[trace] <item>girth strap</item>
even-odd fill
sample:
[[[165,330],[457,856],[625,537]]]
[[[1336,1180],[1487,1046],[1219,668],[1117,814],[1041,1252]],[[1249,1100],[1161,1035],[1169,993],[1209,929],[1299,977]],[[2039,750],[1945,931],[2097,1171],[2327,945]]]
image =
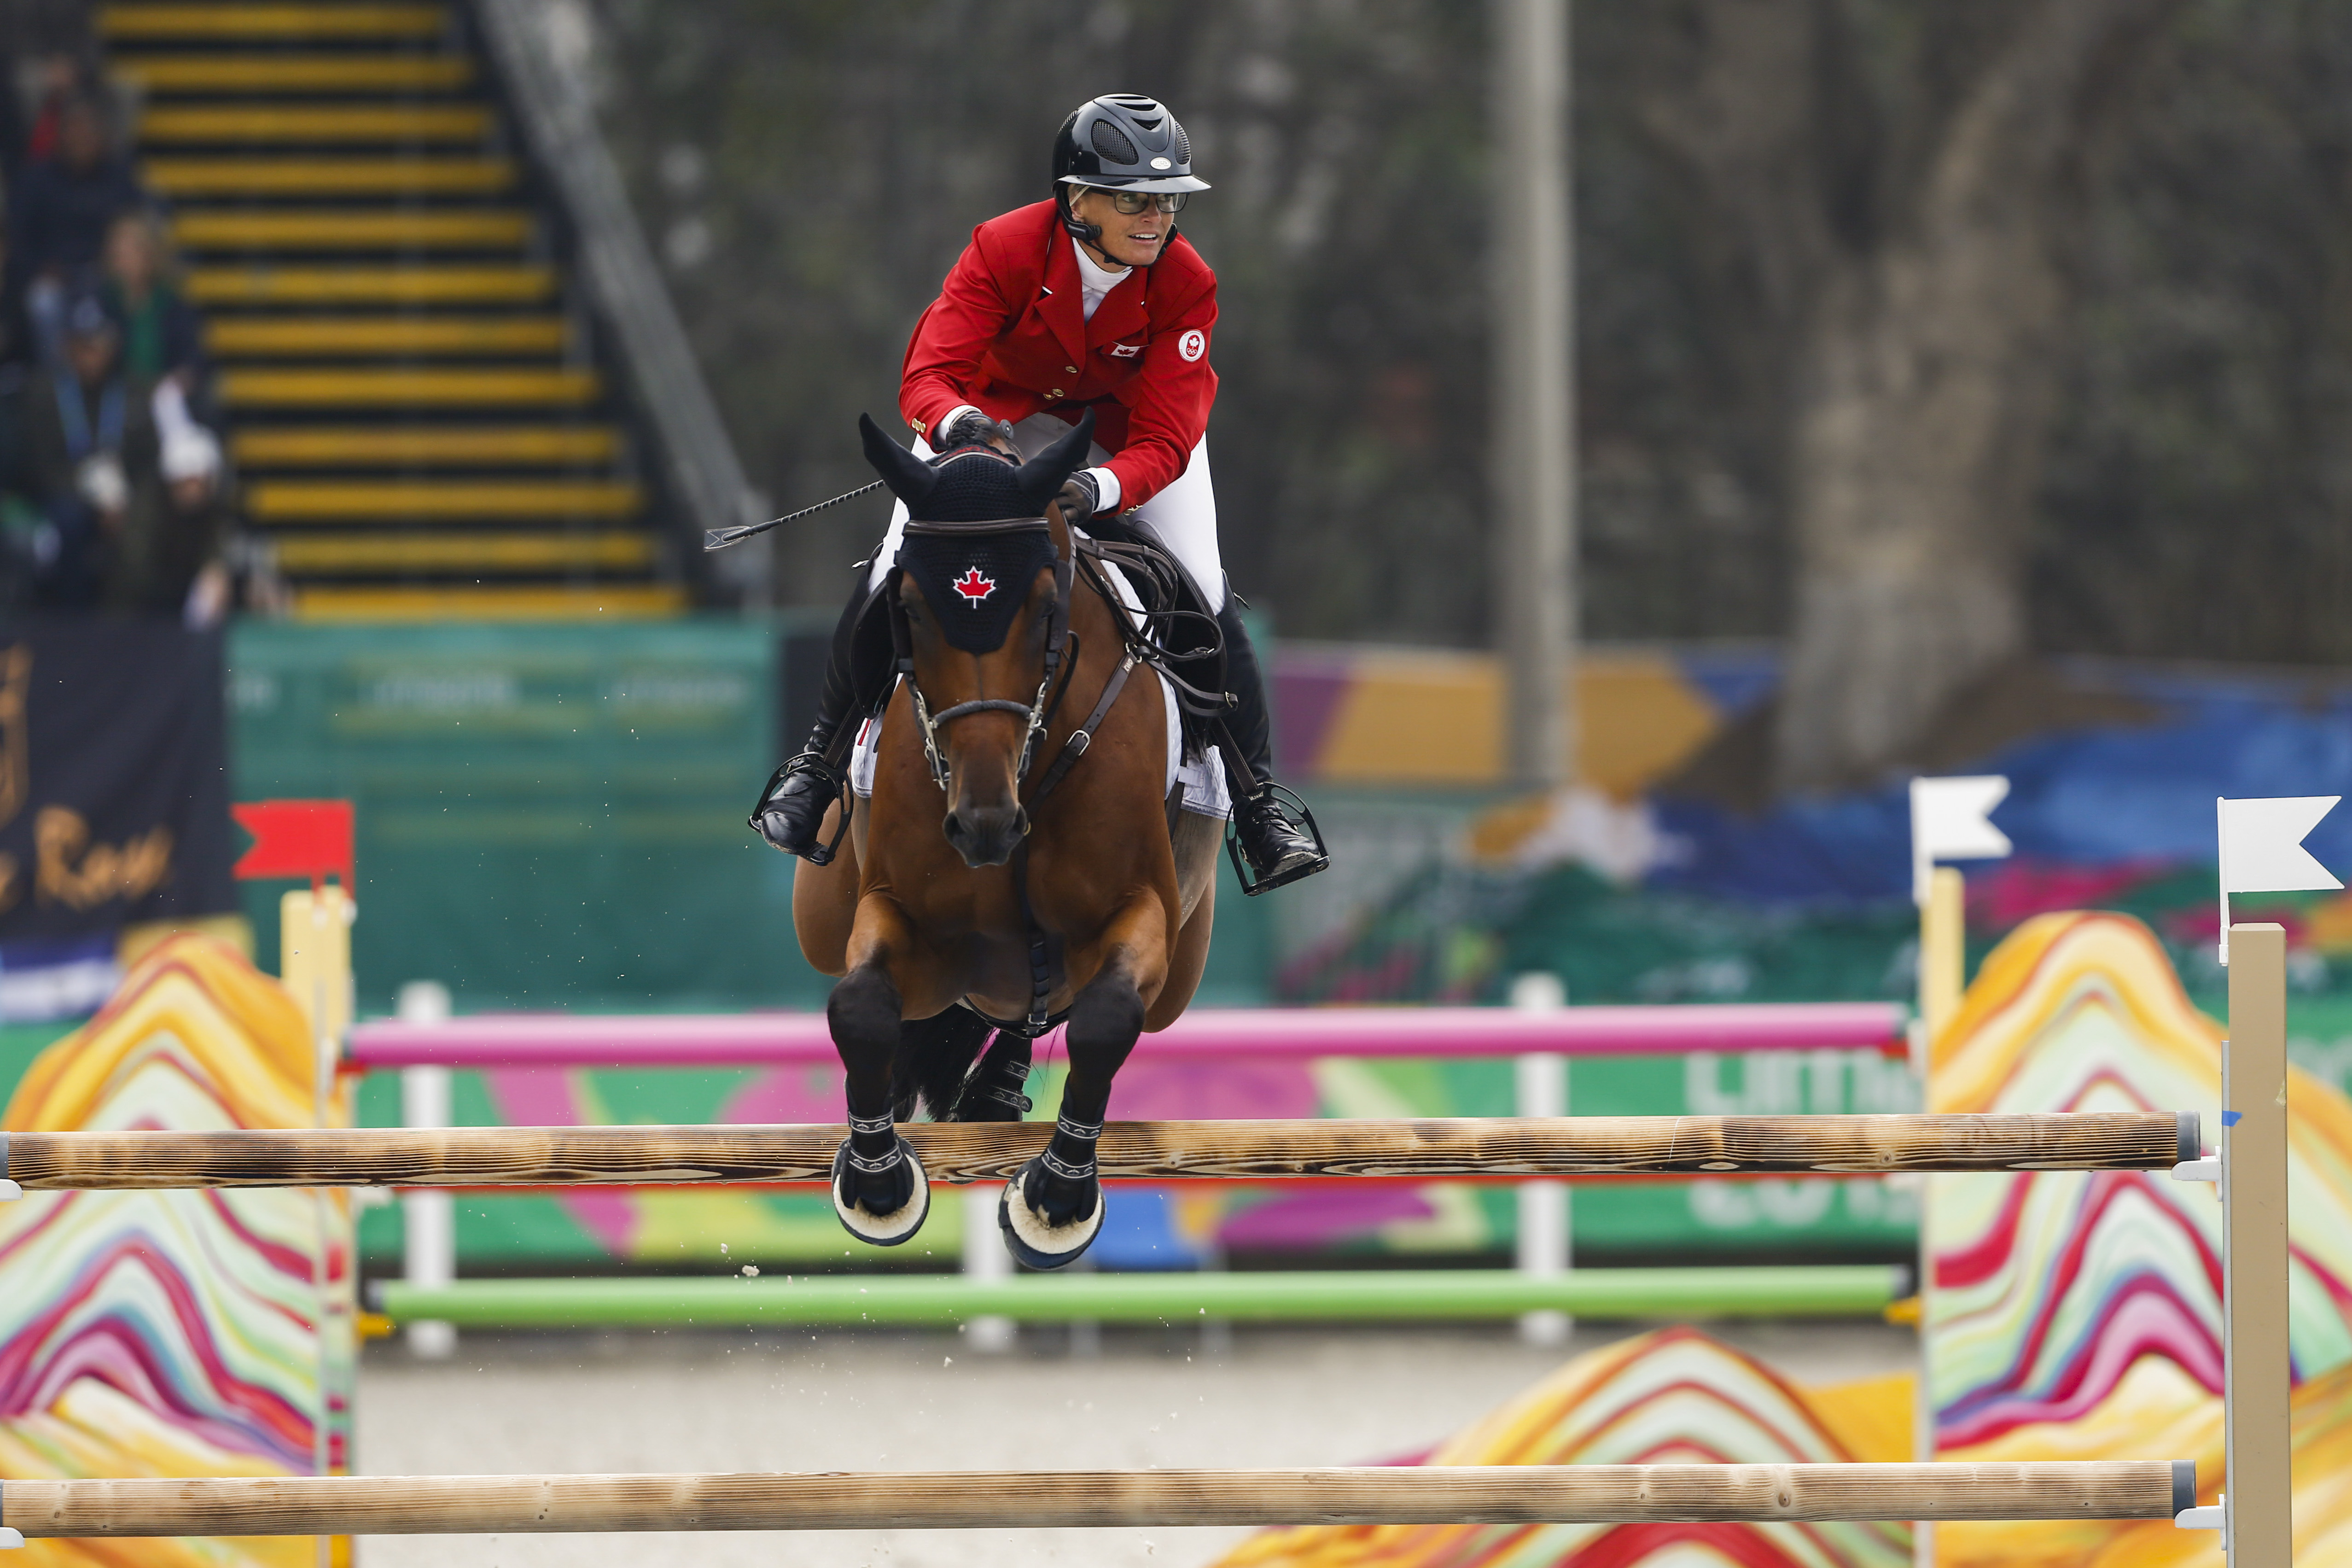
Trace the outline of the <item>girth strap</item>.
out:
[[[1053,1026],[1048,1004],[1062,970],[1063,938],[1043,927],[1036,917],[1028,891],[1028,848],[1025,837],[1014,851],[1010,866],[1026,934],[1032,988],[1030,1005],[1021,1028],[1033,1038]]]

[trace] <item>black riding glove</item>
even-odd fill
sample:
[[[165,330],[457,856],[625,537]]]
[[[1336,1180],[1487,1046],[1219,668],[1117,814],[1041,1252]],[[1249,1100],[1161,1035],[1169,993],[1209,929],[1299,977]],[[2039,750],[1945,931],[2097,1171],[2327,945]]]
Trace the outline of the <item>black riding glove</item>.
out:
[[[1076,522],[1082,525],[1091,520],[1097,512],[1099,491],[1097,482],[1091,472],[1079,469],[1063,486],[1056,498],[1066,521]]]
[[[1012,442],[1012,427],[1003,422],[992,420],[976,410],[969,410],[955,417],[948,426],[935,432],[932,445],[935,451],[942,453],[965,447],[985,447],[995,441]]]

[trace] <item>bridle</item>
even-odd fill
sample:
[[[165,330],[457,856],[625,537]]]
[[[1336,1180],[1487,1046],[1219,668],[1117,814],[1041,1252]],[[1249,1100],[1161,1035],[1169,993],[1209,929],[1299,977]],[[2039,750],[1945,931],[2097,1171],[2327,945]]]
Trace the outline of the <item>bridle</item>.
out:
[[[1023,718],[1024,731],[1014,776],[1017,784],[1026,781],[1076,667],[1078,638],[1068,624],[1076,549],[1074,535],[1066,530],[1066,549],[1056,549],[1054,563],[1054,595],[1047,613],[1042,679],[1031,701],[982,698],[955,704],[933,713],[915,675],[906,609],[894,583],[889,597],[898,671],[909,692],[932,780],[944,794],[951,782],[940,733],[957,719],[980,712],[1007,712]],[[1050,770],[1024,806],[1034,806],[1048,794],[1090,745],[1094,730],[1118,697],[1136,660],[1130,652],[1112,677],[1089,720],[1069,737]],[[908,521],[903,529],[908,535],[970,539],[1033,531],[1052,532],[1050,520],[1041,516],[967,521]],[[894,580],[904,570],[894,566]]]

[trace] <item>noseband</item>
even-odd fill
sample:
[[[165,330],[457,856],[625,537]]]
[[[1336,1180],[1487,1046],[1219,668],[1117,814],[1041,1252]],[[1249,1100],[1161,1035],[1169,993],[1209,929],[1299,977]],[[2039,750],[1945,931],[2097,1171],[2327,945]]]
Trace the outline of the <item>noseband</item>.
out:
[[[911,654],[911,637],[903,603],[895,591],[889,598],[898,674],[904,677],[921,732],[927,761],[936,785],[945,793],[951,780],[940,732],[957,719],[980,712],[1003,711],[1024,717],[1025,729],[1015,774],[1016,784],[1026,778],[1061,697],[1056,679],[1063,675],[1066,645],[1076,644],[1075,634],[1068,630],[1069,602],[1075,566],[1075,542],[1067,553],[1057,552],[1054,563],[1054,595],[1046,624],[1043,678],[1034,699],[1026,704],[1005,699],[982,699],[957,703],[933,715],[916,679]],[[903,526],[906,534],[965,540],[1031,531],[1051,532],[1050,520],[1042,516],[969,521],[908,521]],[[1072,738],[1081,754],[1091,736],[1082,733]]]

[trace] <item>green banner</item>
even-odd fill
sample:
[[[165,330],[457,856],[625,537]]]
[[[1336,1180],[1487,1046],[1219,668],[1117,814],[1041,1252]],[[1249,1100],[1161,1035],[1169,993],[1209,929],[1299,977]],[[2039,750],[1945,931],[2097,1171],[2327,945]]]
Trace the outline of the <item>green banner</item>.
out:
[[[426,978],[446,984],[463,1008],[805,1005],[822,1001],[824,983],[801,961],[790,935],[791,863],[749,835],[742,819],[774,760],[777,630],[765,623],[718,619],[604,626],[241,625],[232,644],[230,689],[236,798],[347,797],[356,804],[359,918],[352,935],[359,1004],[363,1014],[386,1011],[402,982]],[[248,901],[263,954],[275,953],[275,888],[262,887]]]
[[[343,797],[355,802],[359,888],[353,956],[362,1014],[385,1013],[403,982],[433,979],[449,987],[460,1009],[680,1010],[821,1006],[831,984],[801,960],[789,918],[794,861],[764,846],[745,826],[750,805],[778,760],[782,692],[814,685],[782,667],[788,651],[812,661],[824,650],[799,616],[586,625],[321,626],[250,621],[237,626],[229,651],[235,798]],[[1266,900],[1244,900],[1227,874],[1202,999],[1230,1004],[1263,999],[1272,960]],[[277,885],[247,888],[260,954],[275,955]]]

